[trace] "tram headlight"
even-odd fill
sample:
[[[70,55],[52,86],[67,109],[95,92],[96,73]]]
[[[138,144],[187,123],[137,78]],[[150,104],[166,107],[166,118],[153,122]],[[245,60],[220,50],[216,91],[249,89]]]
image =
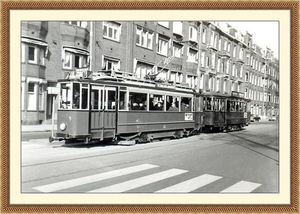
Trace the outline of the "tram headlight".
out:
[[[67,128],[67,125],[65,123],[61,123],[60,126],[60,130],[63,131]]]

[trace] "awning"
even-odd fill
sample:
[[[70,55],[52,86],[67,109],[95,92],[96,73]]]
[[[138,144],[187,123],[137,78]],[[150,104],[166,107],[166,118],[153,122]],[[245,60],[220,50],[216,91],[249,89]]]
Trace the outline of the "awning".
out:
[[[64,45],[63,50],[66,51],[78,54],[85,55],[89,55],[89,52],[83,49],[79,49],[70,47],[65,47]]]
[[[22,37],[21,40],[23,42],[34,44],[46,47],[49,45],[47,43],[41,40],[33,39],[35,38],[30,38]]]

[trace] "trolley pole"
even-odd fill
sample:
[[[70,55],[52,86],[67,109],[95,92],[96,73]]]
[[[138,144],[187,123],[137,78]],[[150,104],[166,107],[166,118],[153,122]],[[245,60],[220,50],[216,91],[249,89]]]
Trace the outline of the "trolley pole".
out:
[[[200,69],[201,65],[201,53],[202,37],[202,30],[203,24],[200,20],[199,22],[199,26],[198,30],[199,34],[198,45],[198,56],[197,73],[197,85],[196,90],[199,94],[200,92],[200,87],[201,73]]]

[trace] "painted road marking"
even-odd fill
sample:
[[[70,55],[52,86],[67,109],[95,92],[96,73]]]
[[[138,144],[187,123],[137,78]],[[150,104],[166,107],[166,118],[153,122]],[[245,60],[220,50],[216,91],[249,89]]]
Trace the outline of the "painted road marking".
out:
[[[117,184],[105,187],[91,191],[89,192],[97,193],[110,192],[119,193],[134,189],[143,186],[172,177],[178,175],[188,172],[185,170],[175,169],[171,169],[165,171],[153,174],[135,179],[124,182]]]
[[[185,181],[169,187],[157,191],[158,193],[183,192],[190,192],[197,189],[202,187],[213,182],[222,178],[223,177],[211,175],[205,174],[195,178]]]
[[[47,192],[45,193],[57,191],[69,188],[86,184],[99,181],[116,177],[142,171],[158,167],[159,166],[148,164],[144,164],[140,165],[117,170],[106,172],[99,174],[84,177],[68,180],[50,184],[36,187],[32,188],[41,192]]]
[[[247,193],[251,192],[260,186],[262,185],[258,183],[249,182],[245,181],[241,181],[227,188],[220,192],[223,193]]]

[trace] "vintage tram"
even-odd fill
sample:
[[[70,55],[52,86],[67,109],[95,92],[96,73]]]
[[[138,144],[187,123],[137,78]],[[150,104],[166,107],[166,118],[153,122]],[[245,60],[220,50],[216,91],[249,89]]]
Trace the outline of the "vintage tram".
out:
[[[57,115],[57,130],[56,135],[49,138],[50,143],[56,140],[63,141],[67,144],[83,141],[86,143],[109,140],[118,143],[123,142],[148,142],[154,139],[167,137],[180,138],[189,135],[192,131],[209,130],[228,131],[239,130],[250,123],[250,100],[243,97],[242,93],[234,92],[230,95],[211,92],[197,93],[192,89],[183,85],[179,85],[169,82],[154,81],[149,79],[141,80],[133,77],[131,73],[105,71],[107,72],[101,72],[89,78],[70,78],[59,80],[59,92]]]
[[[203,124],[203,129],[209,130],[228,131],[239,130],[246,126],[250,125],[250,115],[251,117],[250,108],[250,100],[243,97],[243,93],[233,91],[231,95],[228,95],[211,92],[207,92],[202,94],[203,100],[203,109],[204,117]]]
[[[72,78],[59,80],[60,91],[58,100],[59,104],[57,112],[57,130],[56,135],[49,138],[50,142],[57,140],[64,140],[66,144],[81,141],[88,143],[94,141],[100,141],[111,140],[117,142],[148,142],[154,139],[168,137],[180,138],[184,136],[188,136],[192,131],[199,131],[202,127],[203,121],[202,102],[202,97],[190,88],[180,85],[175,85],[172,83],[147,80],[138,80],[129,73],[121,72],[118,74],[110,72],[100,72],[90,78]]]

